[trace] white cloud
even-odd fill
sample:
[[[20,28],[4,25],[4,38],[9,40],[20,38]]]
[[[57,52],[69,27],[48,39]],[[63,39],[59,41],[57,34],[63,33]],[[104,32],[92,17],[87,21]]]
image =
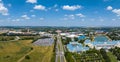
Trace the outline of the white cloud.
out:
[[[107,9],[108,10],[112,10],[113,9],[112,6],[108,6]]]
[[[36,5],[35,4],[34,9],[41,10],[45,10],[45,6],[41,5]]]
[[[25,2],[30,3],[37,3],[37,0],[28,0]]]
[[[31,17],[36,17],[36,15],[31,15]]]
[[[75,14],[77,15],[75,16],[84,17],[86,16],[80,13],[79,14]]]
[[[103,20],[105,19],[100,19],[101,22],[105,21]]]
[[[30,10],[30,12],[34,12],[34,10]]]
[[[85,19],[81,19],[81,21],[85,21]]]
[[[63,20],[73,20],[78,17],[84,17],[86,16],[80,13],[77,14],[68,14],[70,15],[65,14]]]
[[[0,3],[0,13],[3,15],[10,15],[8,13],[8,9],[2,4],[4,3]]]
[[[7,5],[10,7],[13,5],[9,4]]]
[[[59,9],[55,9],[56,12],[60,10]]]
[[[29,19],[31,18],[26,15],[25,15],[20,16],[24,19]]]
[[[68,18],[64,18],[61,20],[68,20]]]
[[[102,0],[105,2],[111,1],[113,0]]]
[[[118,15],[116,16],[120,16],[120,9],[113,9],[112,12],[116,14]]]
[[[44,20],[44,18],[40,18],[40,20]]]
[[[75,15],[71,14],[72,15],[63,15],[66,17],[62,19],[68,20],[68,19],[72,20],[75,19]]]
[[[16,21],[20,21],[20,19],[16,19]]]
[[[62,8],[65,10],[69,10],[73,11],[81,8],[81,6],[79,5],[75,5],[71,6],[67,5],[64,5]]]
[[[117,19],[112,19],[112,21],[115,21]]]
[[[55,8],[59,5],[55,4],[54,7]]]
[[[20,19],[14,19],[10,21],[16,22],[20,21]]]

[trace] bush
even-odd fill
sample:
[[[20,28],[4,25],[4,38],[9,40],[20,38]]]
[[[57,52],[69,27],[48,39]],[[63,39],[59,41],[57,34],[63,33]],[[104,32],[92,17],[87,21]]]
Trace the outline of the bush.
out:
[[[108,57],[106,51],[104,49],[100,49],[100,53],[101,53],[105,61],[106,62],[111,62],[110,58]]]
[[[72,57],[72,53],[68,52],[65,52],[65,57],[67,61],[68,62],[74,62],[74,59]]]
[[[26,54],[25,59],[30,59],[29,55],[27,55]]]

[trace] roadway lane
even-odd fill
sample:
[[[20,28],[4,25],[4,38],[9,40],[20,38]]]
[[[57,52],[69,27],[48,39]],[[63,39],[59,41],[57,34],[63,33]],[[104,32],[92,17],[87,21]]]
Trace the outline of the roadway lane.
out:
[[[56,52],[56,58],[55,62],[66,62],[65,59],[63,46],[61,40],[61,38],[58,34],[57,39]]]

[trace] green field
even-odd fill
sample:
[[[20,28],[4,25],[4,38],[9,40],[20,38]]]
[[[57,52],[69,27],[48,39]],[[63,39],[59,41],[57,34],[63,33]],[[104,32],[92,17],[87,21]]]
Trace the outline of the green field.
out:
[[[0,42],[0,62],[15,62],[25,54],[29,52],[31,50],[31,46],[29,46],[29,43],[32,41],[30,40],[24,40],[22,41],[7,42]]]
[[[112,62],[118,62],[116,58],[116,56],[114,56],[111,52],[107,52],[107,54],[109,57],[111,61]]]
[[[21,62],[50,62],[53,54],[53,46],[34,46],[34,50],[29,56],[30,59],[25,59]]]
[[[43,46],[45,47],[41,46],[34,46],[31,44],[32,40],[18,40],[20,41],[6,42],[0,42],[0,62],[50,62],[51,59],[53,54],[53,46]]]

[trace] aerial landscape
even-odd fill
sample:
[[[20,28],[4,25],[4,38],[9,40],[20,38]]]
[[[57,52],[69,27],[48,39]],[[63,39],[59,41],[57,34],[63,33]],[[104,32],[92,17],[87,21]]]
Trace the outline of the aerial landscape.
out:
[[[120,62],[120,4],[120,0],[0,0],[0,62]]]

